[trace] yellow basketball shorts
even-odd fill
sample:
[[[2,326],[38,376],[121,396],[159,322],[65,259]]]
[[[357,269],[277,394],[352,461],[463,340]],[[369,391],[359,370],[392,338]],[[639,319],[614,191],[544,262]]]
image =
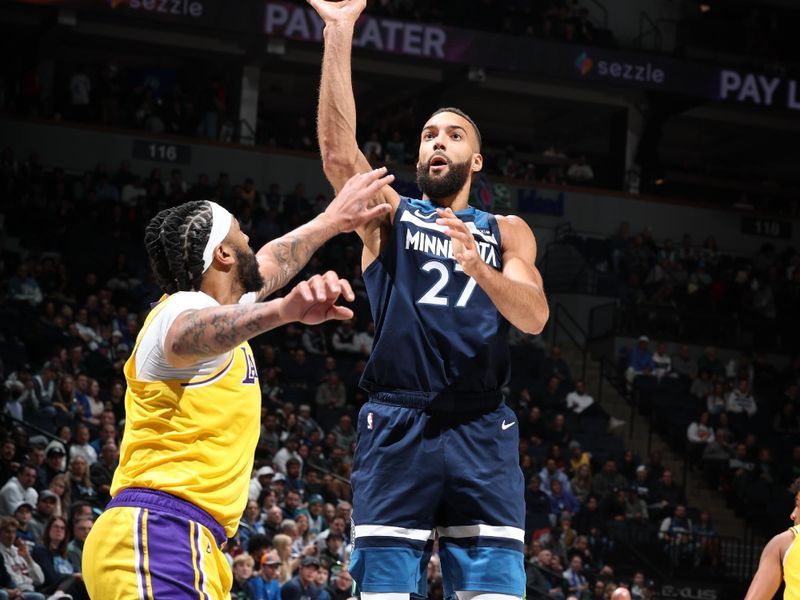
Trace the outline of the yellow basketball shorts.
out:
[[[215,538],[209,529],[197,521],[149,507],[118,506],[109,509],[98,518],[85,543],[83,554],[83,577],[92,600],[206,600],[229,599],[232,580],[230,567]]]

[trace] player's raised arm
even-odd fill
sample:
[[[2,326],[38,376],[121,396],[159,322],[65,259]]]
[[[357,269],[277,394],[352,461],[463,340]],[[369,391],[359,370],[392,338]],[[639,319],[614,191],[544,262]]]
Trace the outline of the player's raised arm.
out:
[[[439,209],[440,218],[436,222],[447,227],[446,233],[453,241],[452,250],[454,257],[468,275],[484,290],[503,316],[517,328],[527,333],[537,334],[542,331],[549,317],[549,309],[543,286],[542,278],[535,265],[536,253],[536,240],[530,228],[525,221],[517,217],[497,217],[502,239],[502,273],[484,263],[472,234],[461,220],[449,209]]]
[[[353,318],[352,310],[334,304],[341,294],[348,301],[354,301],[354,294],[348,282],[340,279],[334,272],[328,272],[323,276],[317,275],[299,284],[283,298],[264,303],[257,303],[242,305],[225,305],[186,311],[180,314],[171,325],[167,334],[164,347],[166,357],[171,366],[179,368],[191,365],[205,359],[223,354],[259,334],[294,321],[314,325],[330,319],[342,320]]]
[[[376,204],[373,199],[394,180],[394,175],[386,175],[386,168],[382,167],[350,177],[326,210],[310,222],[263,246],[256,254],[260,272],[265,284],[258,295],[258,299],[263,299],[284,286],[307,264],[313,254],[330,239],[341,233],[351,232],[374,220],[382,220],[389,212],[391,207],[387,203]]]
[[[773,537],[764,549],[762,553],[758,569],[745,596],[745,600],[771,600],[780,586],[782,578],[782,567],[783,553],[793,539],[792,533],[787,531]]]
[[[337,192],[353,174],[369,170],[369,163],[358,146],[356,135],[356,108],[352,85],[351,68],[352,41],[356,21],[366,6],[366,0],[343,0],[336,2],[325,0],[308,0],[309,4],[316,10],[325,23],[324,34],[324,51],[318,110],[318,134],[324,172]],[[399,201],[399,195],[387,186],[375,199],[375,203],[388,202],[394,211]],[[363,239],[366,227],[360,227],[356,230]]]

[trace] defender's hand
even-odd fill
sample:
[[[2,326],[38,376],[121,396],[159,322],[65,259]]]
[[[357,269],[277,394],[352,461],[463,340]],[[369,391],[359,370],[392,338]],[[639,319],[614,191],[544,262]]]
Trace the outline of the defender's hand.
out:
[[[464,223],[454,213],[450,208],[436,210],[439,216],[436,223],[448,227],[443,232],[451,238],[453,256],[463,270],[465,274],[471,277],[475,277],[487,266],[481,257],[473,236]]]
[[[310,5],[314,8],[326,24],[333,23],[355,23],[367,4],[366,0],[307,0]]]
[[[339,232],[343,233],[352,232],[369,221],[387,215],[391,209],[391,204],[383,203],[376,206],[371,206],[380,191],[394,180],[394,175],[388,174],[385,166],[371,171],[355,175],[348,180],[337,195],[324,212],[325,217],[331,221]]]
[[[330,271],[323,275],[316,275],[296,286],[281,301],[279,312],[281,319],[290,322],[299,322],[309,325],[315,325],[330,320],[346,320],[354,317],[351,309],[334,304],[341,294],[348,301],[352,302],[355,297],[349,283],[345,279],[340,279],[336,273]]]

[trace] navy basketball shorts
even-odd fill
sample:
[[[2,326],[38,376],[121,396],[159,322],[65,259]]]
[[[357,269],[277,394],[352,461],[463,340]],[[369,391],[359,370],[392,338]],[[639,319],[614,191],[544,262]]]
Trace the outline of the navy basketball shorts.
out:
[[[354,547],[349,570],[360,592],[395,592],[426,596],[427,564],[437,537],[446,598],[462,590],[525,596],[524,552],[524,479],[518,464],[518,426],[514,412],[504,404],[483,411],[467,412],[434,412],[377,402],[373,396],[359,412],[357,445],[353,464],[352,483],[354,497],[353,530]]]

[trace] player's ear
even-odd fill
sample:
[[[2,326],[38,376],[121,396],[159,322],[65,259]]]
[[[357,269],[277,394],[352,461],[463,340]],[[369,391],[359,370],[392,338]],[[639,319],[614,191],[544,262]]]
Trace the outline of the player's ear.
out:
[[[214,260],[223,265],[232,266],[235,262],[235,254],[234,247],[228,242],[224,240],[214,251]]]
[[[473,154],[472,160],[472,164],[471,168],[472,172],[476,173],[481,171],[483,166],[483,156],[479,153],[475,153],[477,154]]]

